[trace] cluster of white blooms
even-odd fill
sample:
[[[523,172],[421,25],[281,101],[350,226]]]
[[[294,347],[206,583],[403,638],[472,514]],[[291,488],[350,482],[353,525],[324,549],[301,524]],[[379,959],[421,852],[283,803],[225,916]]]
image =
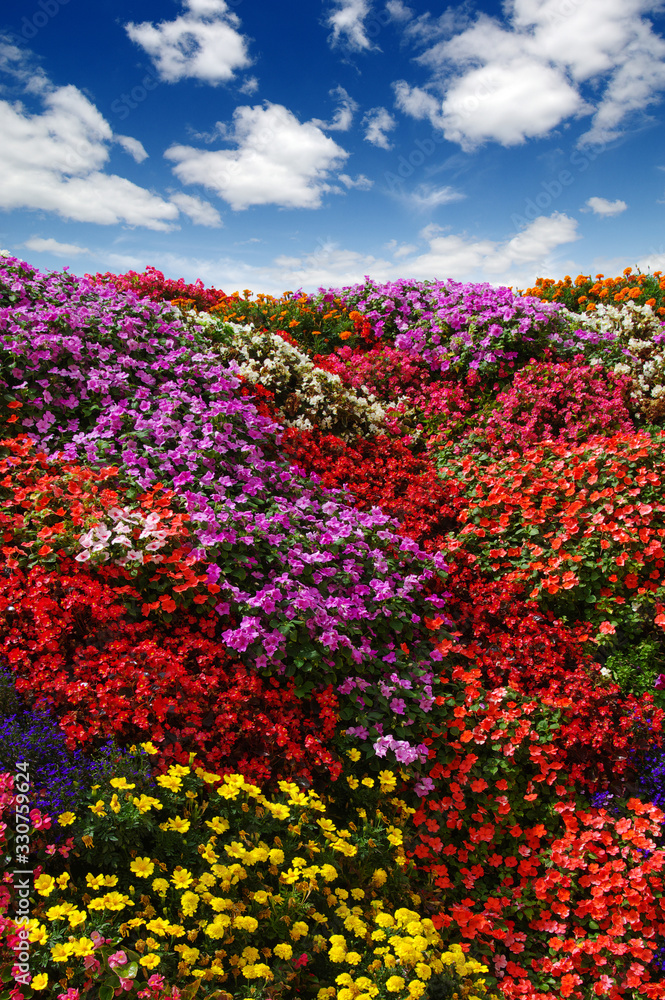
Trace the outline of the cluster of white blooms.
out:
[[[634,389],[633,401],[647,422],[654,423],[661,421],[665,415],[665,327],[649,305],[627,301],[621,307],[599,304],[594,312],[584,315],[584,326],[605,336],[609,335],[615,337],[615,342],[623,348],[624,356],[612,366],[615,373],[629,376],[633,379]]]
[[[348,387],[337,375],[318,368],[308,355],[276,334],[257,330],[249,325],[232,324],[199,314],[197,319],[207,333],[211,332],[211,325],[216,324],[224,336],[215,340],[218,353],[236,373],[253,383],[258,383],[274,394],[276,406],[284,416],[286,426],[307,430],[318,428],[346,439],[360,435],[375,435],[385,430],[386,412],[373,395],[360,388]]]
[[[79,537],[78,542],[82,550],[75,557],[77,561],[97,563],[111,561],[118,565],[136,564],[141,565],[147,562],[161,562],[162,556],[154,555],[166,542],[167,538],[171,532],[163,527],[159,514],[152,512],[145,517],[141,512],[127,508],[110,508],[108,512],[108,523],[100,522]]]

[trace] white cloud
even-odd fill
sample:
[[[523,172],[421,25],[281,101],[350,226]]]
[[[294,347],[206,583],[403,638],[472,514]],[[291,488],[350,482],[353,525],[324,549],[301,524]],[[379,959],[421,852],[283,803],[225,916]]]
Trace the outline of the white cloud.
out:
[[[258,77],[252,76],[245,79],[242,84],[238,88],[239,92],[247,95],[251,95],[257,91],[259,86]]]
[[[148,156],[147,152],[140,141],[132,137],[126,136],[116,135],[115,140],[124,150],[130,154],[137,163],[143,162]]]
[[[333,130],[348,131],[352,124],[354,114],[358,107],[357,102],[351,98],[345,88],[339,86],[329,91],[330,96],[337,100],[340,103],[332,119],[329,123],[319,119],[312,119],[311,123],[325,130]]]
[[[231,80],[235,72],[252,64],[247,49],[247,40],[238,29],[241,21],[229,8],[225,0],[184,0],[184,13],[172,21],[165,21],[155,24],[148,22],[126,24],[125,29],[130,39],[143,48],[152,59],[158,73],[163,80],[173,83],[186,78],[195,78],[214,85]]]
[[[575,263],[561,258],[561,247],[580,238],[575,220],[561,214],[536,219],[518,235],[504,240],[493,240],[443,232],[439,226],[426,226],[419,234],[421,246],[391,242],[382,248],[390,254],[385,256],[361,252],[341,246],[329,238],[319,240],[311,252],[298,255],[280,255],[262,266],[256,266],[238,257],[188,260],[167,254],[151,262],[165,273],[184,274],[187,281],[197,277],[229,293],[237,289],[250,288],[277,295],[288,289],[314,291],[320,288],[336,288],[361,282],[367,273],[379,282],[409,277],[419,280],[449,278],[460,281],[480,281],[522,288],[534,285],[536,276],[570,270]]]
[[[619,214],[627,209],[627,203],[621,200],[610,201],[606,198],[593,196],[587,200],[585,204],[596,214],[603,216],[613,216]]]
[[[659,91],[665,89],[665,41],[654,33],[651,25],[643,16],[655,8],[651,0],[555,0],[507,0],[505,22],[481,13],[471,25],[443,35],[424,51],[418,61],[432,72],[430,80],[424,87],[412,87],[404,80],[395,84],[397,107],[416,118],[427,118],[449,138],[468,150],[490,139],[508,147],[548,133],[570,118],[594,114],[590,129],[580,138],[580,144],[602,143],[618,137],[629,115],[659,99]]]
[[[359,176],[354,179],[349,175],[345,173],[339,174],[339,180],[348,188],[356,188],[362,190],[369,190],[373,185],[373,181],[361,173]]]
[[[252,205],[271,204],[293,208],[319,208],[323,194],[334,189],[330,182],[330,173],[347,159],[348,153],[327,136],[312,122],[300,123],[293,113],[282,106],[267,103],[263,106],[235,108],[232,128],[225,129],[225,138],[236,145],[235,149],[208,151],[181,145],[171,146],[164,155],[175,163],[173,171],[183,184],[200,184],[215,192],[236,210],[245,209]]]
[[[395,128],[397,123],[395,118],[383,107],[376,107],[369,110],[363,117],[363,124],[365,127],[365,139],[372,144],[380,148],[388,150],[393,147],[388,137],[387,133]]]
[[[327,24],[333,29],[329,40],[333,46],[341,45],[357,52],[370,50],[374,47],[367,34],[365,20],[370,12],[370,3],[366,0],[334,0],[336,8],[328,15]]]
[[[22,245],[26,248],[35,252],[49,253],[61,257],[67,258],[81,254],[90,253],[89,248],[84,248],[74,244],[63,243],[59,242],[52,238],[31,237]]]
[[[407,194],[401,194],[400,196],[418,210],[430,210],[441,205],[461,200],[467,197],[449,186],[440,187],[438,188],[426,183],[423,183],[416,186],[412,191]]]
[[[175,193],[170,199],[172,203],[176,205],[179,210],[188,216],[196,224],[208,227],[217,228],[223,225],[221,217],[216,209],[209,203],[197,197],[182,193]]]
[[[400,22],[404,22],[410,20],[413,15],[412,9],[408,7],[400,0],[388,0],[385,6],[392,20]]]
[[[109,157],[109,145],[114,139],[111,127],[94,105],[74,85],[54,88],[47,82],[38,94],[44,109],[39,113],[31,113],[20,103],[0,102],[0,177],[0,207],[9,210],[23,208],[55,212],[65,219],[103,224],[125,224],[165,231],[171,229],[178,215],[177,208],[157,195],[117,175],[104,173],[103,168]]]

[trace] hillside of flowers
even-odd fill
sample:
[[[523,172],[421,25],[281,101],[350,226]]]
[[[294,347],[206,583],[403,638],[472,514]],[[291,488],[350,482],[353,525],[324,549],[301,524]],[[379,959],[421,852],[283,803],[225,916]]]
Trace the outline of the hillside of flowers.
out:
[[[0,850],[0,1000],[193,1000],[560,1000],[665,1000],[665,283],[661,274],[543,279],[523,291],[446,280],[378,282],[275,297],[170,280],[154,269],[124,275],[44,273],[4,252],[0,257]]]

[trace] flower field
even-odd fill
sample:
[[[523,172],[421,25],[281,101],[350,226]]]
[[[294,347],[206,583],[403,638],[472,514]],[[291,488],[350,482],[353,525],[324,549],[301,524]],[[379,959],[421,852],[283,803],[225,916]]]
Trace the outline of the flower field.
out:
[[[454,1000],[665,999],[665,279],[659,274],[542,279],[524,292],[449,281],[375,283],[272,297],[170,281],[154,269],[128,275],[47,273],[5,254],[0,259],[0,525],[3,555],[0,593],[0,999],[246,1000]]]

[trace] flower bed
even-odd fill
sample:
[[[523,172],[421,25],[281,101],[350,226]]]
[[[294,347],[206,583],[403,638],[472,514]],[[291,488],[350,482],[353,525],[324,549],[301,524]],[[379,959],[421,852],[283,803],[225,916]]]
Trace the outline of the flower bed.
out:
[[[93,998],[360,998],[663,998],[665,607],[660,358],[662,327],[651,303],[638,313],[620,303],[579,318],[558,304],[484,285],[408,281],[253,298],[168,280],[158,272],[88,277],[40,273],[12,257],[0,261],[0,477],[3,568],[0,578],[0,831],[6,867],[0,890],[0,975],[8,997]],[[30,869],[28,897],[17,871]]]

